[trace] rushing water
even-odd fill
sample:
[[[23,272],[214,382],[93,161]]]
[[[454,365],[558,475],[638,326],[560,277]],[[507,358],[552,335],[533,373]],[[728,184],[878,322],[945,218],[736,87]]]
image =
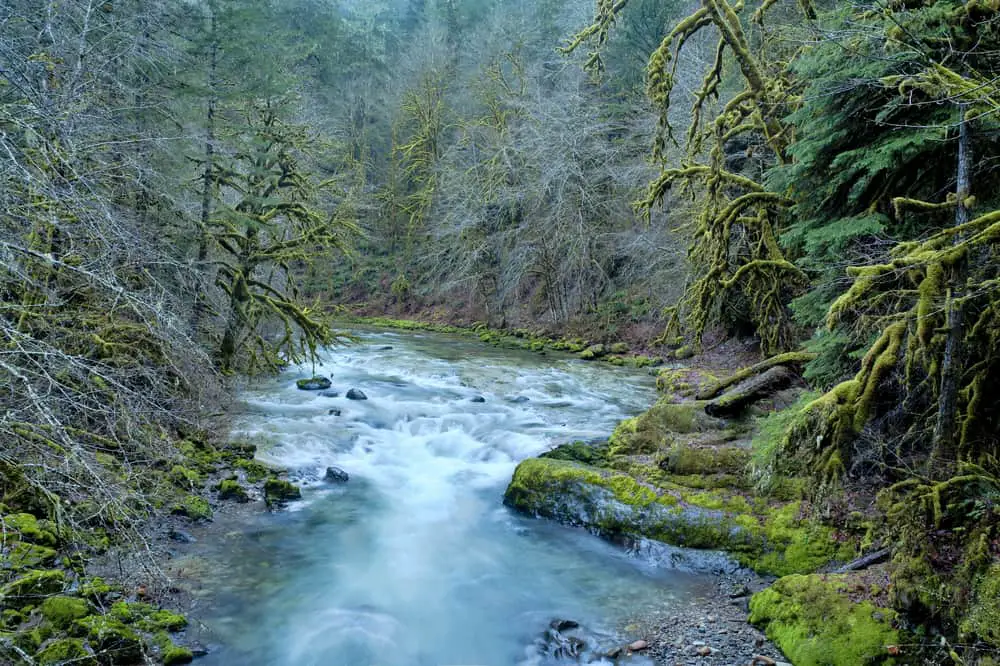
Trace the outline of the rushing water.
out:
[[[648,406],[655,397],[650,378],[642,372],[500,350],[450,336],[367,332],[360,344],[329,350],[317,372],[331,377],[340,398],[296,390],[294,379],[309,375],[312,368],[299,368],[248,392],[238,430],[265,443],[259,456],[288,468],[306,480],[304,499],[283,513],[256,516],[249,525],[201,547],[216,565],[200,614],[215,648],[200,664],[300,666],[502,666],[564,663],[539,654],[536,641],[555,617],[579,621],[603,650],[621,641],[620,624],[647,609],[664,607],[705,587],[706,578],[657,568],[583,532],[517,516],[502,506],[502,494],[517,462],[561,442],[607,436],[617,421]],[[318,480],[327,465],[338,465],[352,475],[348,484],[334,486]],[[342,396],[352,386],[365,391],[368,401],[350,401]]]

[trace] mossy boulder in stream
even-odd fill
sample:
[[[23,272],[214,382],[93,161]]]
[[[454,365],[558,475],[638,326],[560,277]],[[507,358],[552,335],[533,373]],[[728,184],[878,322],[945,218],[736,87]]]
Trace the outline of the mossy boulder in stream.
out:
[[[296,385],[299,390],[312,391],[329,389],[332,385],[331,379],[321,376],[315,376],[311,378],[300,379],[296,381]]]
[[[812,571],[832,561],[851,559],[853,547],[836,539],[834,530],[802,517],[800,502],[772,503],[761,500],[751,501],[741,494],[727,489],[697,490],[667,481],[660,475],[656,484],[641,481],[635,475],[549,457],[526,460],[519,464],[504,497],[505,504],[521,512],[587,528],[608,537],[623,535],[649,538],[678,546],[727,551],[739,563],[763,573],[779,575]]]
[[[850,596],[857,593],[849,575],[788,575],[752,598],[750,604],[751,622],[762,627],[770,639],[798,666],[863,666],[867,664],[884,665],[898,663],[891,655],[902,641],[899,632],[892,626],[897,614],[893,610],[876,606],[868,600],[855,601]]]

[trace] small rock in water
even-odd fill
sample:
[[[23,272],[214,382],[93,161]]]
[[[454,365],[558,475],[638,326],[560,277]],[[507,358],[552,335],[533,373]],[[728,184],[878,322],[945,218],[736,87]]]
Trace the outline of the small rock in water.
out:
[[[326,468],[325,479],[327,481],[337,483],[346,483],[349,479],[349,474],[340,468],[335,466],[330,466]]]
[[[571,620],[555,619],[550,623],[550,627],[559,632],[563,632],[569,630],[578,628],[580,625],[575,621]]]
[[[485,403],[486,401],[485,397],[481,396],[475,396],[470,399],[470,402],[477,403]]]
[[[337,416],[341,416],[342,413],[340,408],[334,408],[329,410],[328,415]]]
[[[315,390],[322,390],[329,389],[332,384],[331,380],[325,377],[319,376],[315,376],[310,379],[301,379],[296,382],[298,389],[310,391]]]
[[[387,345],[378,348],[377,351],[387,351],[394,350],[392,346]]]
[[[365,393],[359,389],[353,388],[346,393],[346,398],[352,400],[366,400],[368,399]]]
[[[180,543],[192,543],[196,542],[196,538],[189,533],[183,530],[171,529],[168,534],[169,538]]]
[[[702,646],[698,648],[696,652],[699,656],[704,657],[710,656],[713,652],[712,648],[706,645],[707,646]]]
[[[318,395],[322,397],[331,398],[336,398],[340,396],[339,392],[335,391],[321,391]]]
[[[641,651],[647,649],[649,646],[648,642],[640,639],[633,642],[629,644],[628,649],[633,652]]]
[[[520,404],[528,402],[530,399],[525,396],[517,396],[508,400],[514,404]]]

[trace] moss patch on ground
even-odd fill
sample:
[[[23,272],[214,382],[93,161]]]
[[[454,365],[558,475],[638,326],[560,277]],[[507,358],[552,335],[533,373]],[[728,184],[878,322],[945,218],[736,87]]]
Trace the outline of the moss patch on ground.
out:
[[[770,639],[798,666],[856,666],[899,663],[890,653],[898,651],[902,639],[898,630],[892,627],[897,615],[893,610],[877,607],[869,601],[854,601],[851,597],[851,577],[844,575],[814,575],[788,575],[755,596],[750,601],[751,622],[762,627]]]

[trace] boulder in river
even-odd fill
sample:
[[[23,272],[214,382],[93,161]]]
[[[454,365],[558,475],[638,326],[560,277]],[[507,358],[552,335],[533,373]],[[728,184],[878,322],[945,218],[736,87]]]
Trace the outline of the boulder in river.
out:
[[[485,403],[486,401],[485,397],[481,396],[475,396],[471,398],[470,397],[470,402],[475,403]]]
[[[308,379],[299,379],[296,383],[298,389],[308,391],[329,389],[332,384],[331,380],[322,376],[315,376]]]
[[[341,468],[334,466],[330,466],[326,468],[325,479],[326,481],[336,483],[346,483],[349,479],[349,474]]]
[[[337,408],[333,408],[328,411],[328,415],[335,416],[341,416],[342,412],[341,409]]]
[[[359,389],[351,388],[346,394],[346,398],[352,400],[367,400],[368,398],[364,392]]]

